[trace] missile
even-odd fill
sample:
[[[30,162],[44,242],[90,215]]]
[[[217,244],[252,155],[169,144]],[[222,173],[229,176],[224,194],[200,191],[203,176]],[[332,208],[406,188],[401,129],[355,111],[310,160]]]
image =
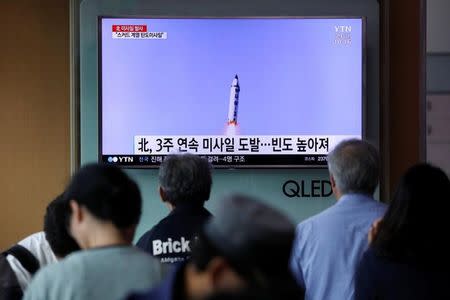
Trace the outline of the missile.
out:
[[[232,82],[230,93],[229,104],[228,121],[228,125],[237,125],[237,118],[239,99],[239,95],[240,89],[238,75],[236,74]]]

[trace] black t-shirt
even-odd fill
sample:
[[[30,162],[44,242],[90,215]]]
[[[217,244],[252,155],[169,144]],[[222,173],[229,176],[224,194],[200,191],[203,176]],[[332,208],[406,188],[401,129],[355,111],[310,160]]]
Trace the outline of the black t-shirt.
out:
[[[448,287],[450,280],[450,272],[444,263],[449,260],[442,260],[442,266],[436,265],[430,261],[429,266],[421,266],[417,263],[413,261],[398,261],[388,258],[379,256],[374,248],[370,247],[363,256],[356,273],[355,284],[355,300],[368,300],[375,299],[398,300],[431,300],[450,299],[450,293]]]
[[[190,255],[191,250],[190,245],[192,240],[203,225],[211,216],[211,213],[202,206],[192,205],[179,205],[165,218],[142,236],[137,243],[138,247],[158,258],[163,263],[176,263],[186,260]]]

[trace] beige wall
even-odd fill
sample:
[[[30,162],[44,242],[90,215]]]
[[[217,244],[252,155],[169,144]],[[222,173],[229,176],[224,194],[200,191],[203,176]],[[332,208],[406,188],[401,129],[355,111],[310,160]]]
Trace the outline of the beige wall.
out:
[[[69,0],[16,0],[3,2],[0,11],[0,26],[1,30],[0,45],[0,137],[1,142],[0,185],[0,250],[21,238],[42,228],[42,221],[46,205],[62,190],[69,176]]]
[[[417,163],[425,160],[425,112],[424,107],[425,99],[425,12],[424,8],[425,0],[396,0],[394,1],[381,1],[383,14],[381,46],[383,50],[381,59],[382,77],[381,131],[382,155],[383,165],[381,199],[390,199],[401,176],[408,168]]]

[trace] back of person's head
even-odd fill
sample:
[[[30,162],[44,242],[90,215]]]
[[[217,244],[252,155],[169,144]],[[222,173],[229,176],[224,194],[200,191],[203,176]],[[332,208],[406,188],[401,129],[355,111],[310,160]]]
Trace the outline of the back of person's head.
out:
[[[337,188],[341,194],[358,193],[373,195],[378,184],[380,164],[378,152],[375,147],[366,141],[355,139],[350,139],[340,143],[328,154],[328,165],[329,171],[335,182]]]
[[[47,207],[44,219],[44,227],[45,237],[56,257],[62,258],[73,252],[79,250],[80,248],[74,239],[70,235],[67,228],[67,224],[69,223],[70,215],[70,209],[68,201],[65,200],[63,193],[54,199]]]
[[[173,155],[169,155],[162,163],[159,170],[159,182],[164,195],[164,200],[175,206],[188,203],[197,204],[202,204],[209,199],[212,184],[211,167],[207,160],[198,156],[190,154],[175,154]]]
[[[127,229],[138,224],[141,215],[142,205],[142,201],[140,191],[136,183],[131,179],[121,170],[115,166],[98,164],[88,164],[80,169],[73,177],[65,193],[65,199],[75,201],[79,205],[86,208],[92,216],[101,221],[112,223],[117,229]]]
[[[419,164],[408,169],[401,178],[385,216],[379,226],[379,230],[372,244],[379,254],[392,257],[396,259],[417,260],[427,263],[436,258],[440,260],[448,255],[449,247],[445,247],[445,242],[442,242],[442,237],[448,235],[448,211],[434,205],[438,201],[447,201],[450,197],[450,180],[442,170],[428,164]]]
[[[234,195],[221,201],[216,215],[204,227],[193,247],[191,257],[191,262],[199,271],[206,270],[213,259],[219,257],[223,258],[232,269],[250,286],[256,286],[260,288],[267,288],[279,285],[289,286],[297,288],[288,266],[295,233],[295,228],[293,224],[285,215],[256,199],[241,195]]]

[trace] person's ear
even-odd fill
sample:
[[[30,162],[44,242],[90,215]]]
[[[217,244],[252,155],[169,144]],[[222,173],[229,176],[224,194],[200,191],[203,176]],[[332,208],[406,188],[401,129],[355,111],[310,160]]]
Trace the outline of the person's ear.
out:
[[[337,186],[336,181],[333,175],[331,173],[330,175],[330,179],[332,191],[337,201],[338,200],[339,200],[342,195],[340,191]]]
[[[332,189],[335,190],[336,186],[336,182],[333,175],[331,173],[330,175],[330,180]]]
[[[211,283],[213,287],[217,287],[221,285],[221,282],[223,278],[225,271],[229,268],[228,264],[223,258],[219,257],[215,257],[210,261],[208,265],[207,270],[210,275],[210,277]]]
[[[209,274],[209,286],[215,291],[225,290],[229,291],[234,290],[238,290],[247,286],[247,282],[235,271],[223,257],[214,257],[210,262],[207,267],[207,274]]]
[[[72,214],[72,220],[78,223],[79,223],[83,220],[84,216],[83,212],[80,205],[75,201],[74,200],[70,200],[70,202],[69,202]]]
[[[166,196],[165,192],[161,186],[159,188],[159,192],[161,200],[164,202],[168,201],[166,200]]]

